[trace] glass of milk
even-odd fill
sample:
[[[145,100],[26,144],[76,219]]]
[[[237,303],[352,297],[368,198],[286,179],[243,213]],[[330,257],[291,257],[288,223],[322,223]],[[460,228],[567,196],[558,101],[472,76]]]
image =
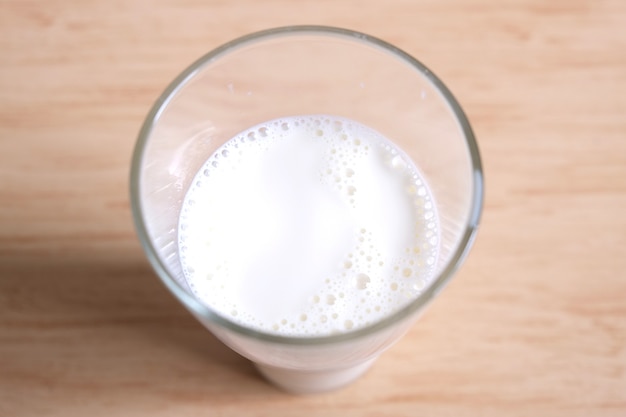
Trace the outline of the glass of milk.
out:
[[[137,231],[149,260],[163,283],[201,323],[232,349],[253,361],[263,376],[284,390],[300,394],[336,389],[355,380],[408,330],[427,304],[439,293],[462,263],[474,239],[482,207],[483,178],[477,145],[465,114],[446,86],[420,62],[388,43],[365,34],[331,27],[295,26],[268,30],[239,38],[208,53],[183,71],[165,90],[147,116],[136,145],[131,170],[131,204]]]

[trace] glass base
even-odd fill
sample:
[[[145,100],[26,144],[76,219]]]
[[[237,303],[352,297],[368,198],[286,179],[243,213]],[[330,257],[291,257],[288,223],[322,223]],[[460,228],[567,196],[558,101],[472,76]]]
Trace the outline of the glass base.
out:
[[[311,371],[295,370],[280,368],[258,364],[254,364],[258,370],[267,380],[283,390],[291,393],[300,394],[310,394],[331,391],[340,388],[353,382],[365,373],[373,364],[376,358],[373,358],[365,362],[352,367],[322,371]]]

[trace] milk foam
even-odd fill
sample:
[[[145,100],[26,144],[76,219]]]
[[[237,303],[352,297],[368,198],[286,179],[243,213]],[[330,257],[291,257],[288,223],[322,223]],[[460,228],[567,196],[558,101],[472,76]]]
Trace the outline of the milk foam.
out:
[[[350,331],[375,322],[393,313],[418,296],[432,278],[439,246],[439,225],[433,197],[418,170],[398,148],[378,133],[354,121],[333,116],[314,115],[278,119],[253,127],[227,142],[210,157],[194,178],[183,203],[179,225],[179,254],[186,280],[196,296],[215,311],[231,320],[254,329],[282,335],[308,336]]]

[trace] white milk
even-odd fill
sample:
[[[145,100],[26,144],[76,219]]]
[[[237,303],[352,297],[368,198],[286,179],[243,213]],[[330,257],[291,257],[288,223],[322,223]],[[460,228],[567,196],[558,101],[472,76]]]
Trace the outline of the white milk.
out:
[[[198,298],[224,317],[256,330],[282,335],[301,336],[325,335],[358,329],[393,313],[418,296],[432,278],[439,245],[439,224],[434,201],[429,189],[417,169],[399,149],[378,133],[354,121],[332,116],[314,115],[277,119],[254,127],[233,138],[214,153],[196,175],[184,201],[179,222],[179,254],[188,284]]]

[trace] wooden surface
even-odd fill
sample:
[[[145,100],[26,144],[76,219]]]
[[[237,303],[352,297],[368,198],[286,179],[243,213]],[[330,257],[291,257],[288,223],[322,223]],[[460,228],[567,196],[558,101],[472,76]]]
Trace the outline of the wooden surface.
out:
[[[0,1],[0,416],[326,416],[626,416],[626,50],[626,2],[570,0],[320,1],[80,1],[14,1]],[[247,362],[220,344],[183,310],[152,273],[135,237],[129,210],[127,182],[130,155],[141,121],[164,86],[194,59],[231,38],[268,27],[307,23],[334,25],[363,31],[390,41],[423,61],[448,84],[465,108],[480,142],[487,182],[486,206],[476,246],[454,281],[405,338],[384,355],[366,376],[341,392],[301,398],[284,394],[265,383]]]

